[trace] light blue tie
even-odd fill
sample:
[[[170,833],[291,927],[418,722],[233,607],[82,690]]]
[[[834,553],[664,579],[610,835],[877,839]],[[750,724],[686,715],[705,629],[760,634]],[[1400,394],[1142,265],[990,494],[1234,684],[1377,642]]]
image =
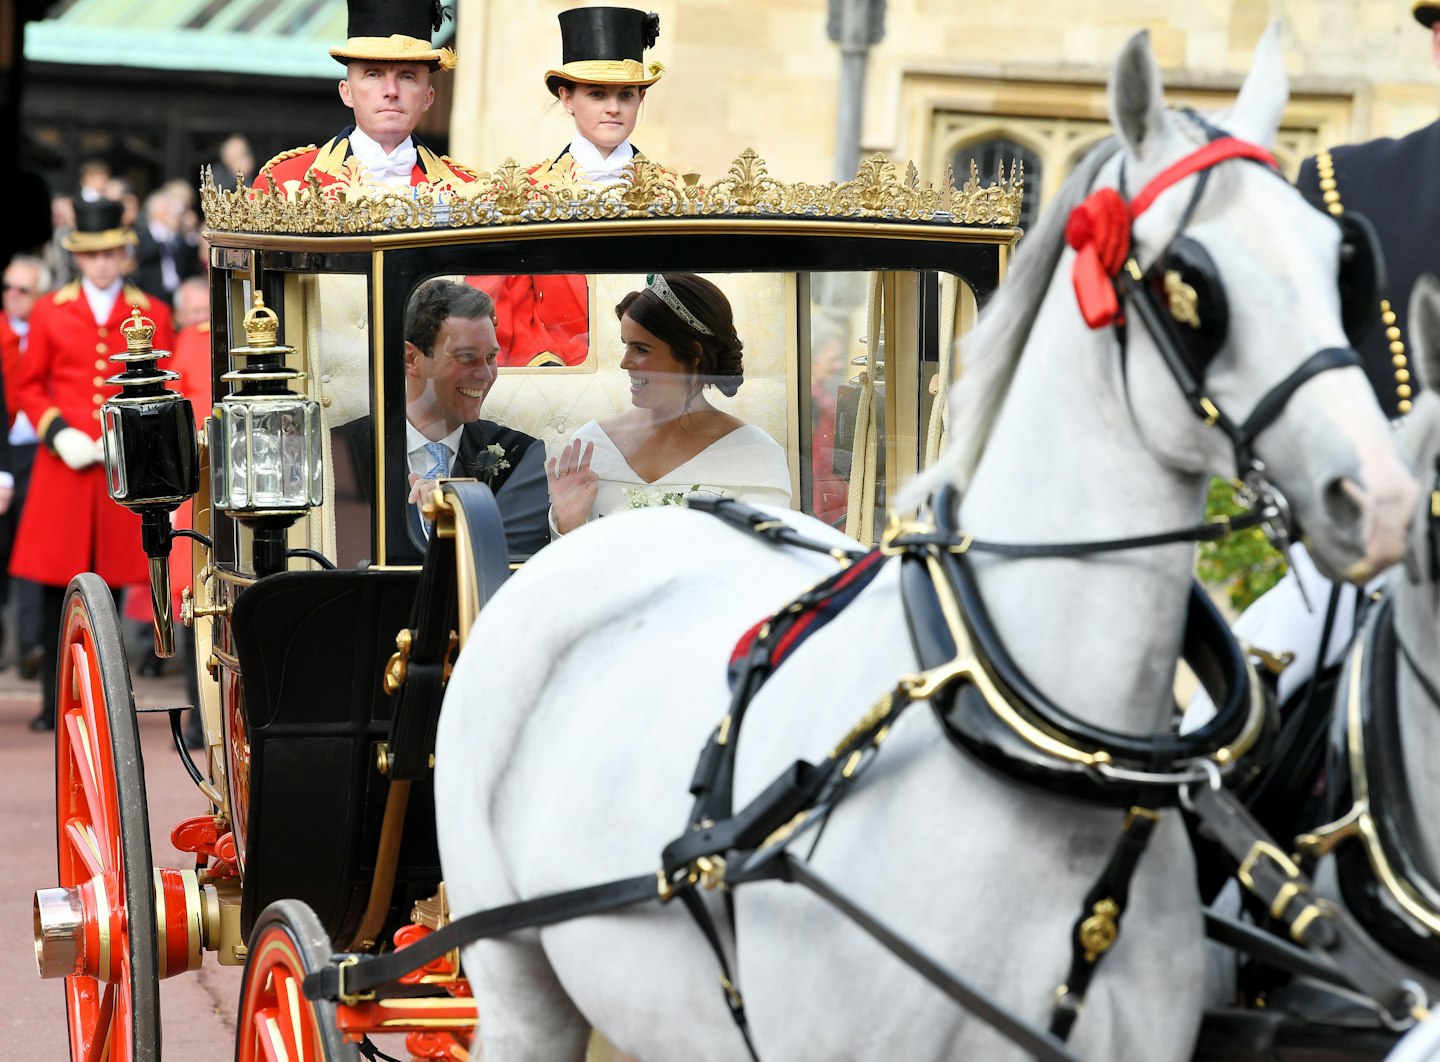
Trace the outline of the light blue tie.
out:
[[[423,478],[427,480],[436,480],[448,476],[451,452],[443,442],[427,442],[424,447],[433,459],[433,464],[426,472]],[[430,522],[418,516],[418,505],[416,516],[424,537],[427,541],[431,533],[431,526]]]
[[[442,442],[430,442],[425,444],[425,448],[432,458],[434,462],[423,478],[429,480],[436,480],[448,476],[449,470],[451,453],[448,447]]]

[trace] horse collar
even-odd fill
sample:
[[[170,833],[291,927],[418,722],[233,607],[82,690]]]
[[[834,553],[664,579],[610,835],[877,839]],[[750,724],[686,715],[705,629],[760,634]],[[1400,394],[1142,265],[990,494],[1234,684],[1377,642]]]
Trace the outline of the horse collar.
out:
[[[1334,822],[1318,828],[1299,839],[1300,850],[1320,853],[1335,849],[1342,893],[1348,906],[1371,934],[1393,952],[1433,975],[1440,970],[1440,877],[1425,857],[1403,764],[1397,690],[1398,665],[1402,657],[1394,621],[1394,605],[1387,595],[1371,611],[1342,675],[1343,706],[1332,734],[1330,786],[1344,798],[1338,805],[1350,809]],[[1398,906],[1409,918],[1402,920],[1393,912]],[[1360,841],[1358,845],[1339,844],[1352,837]]]

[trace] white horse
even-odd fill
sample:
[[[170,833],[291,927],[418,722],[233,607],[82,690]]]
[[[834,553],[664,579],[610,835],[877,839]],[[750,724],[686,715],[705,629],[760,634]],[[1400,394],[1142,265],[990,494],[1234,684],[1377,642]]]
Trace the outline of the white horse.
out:
[[[760,544],[698,513],[670,507],[594,522],[539,554],[488,603],[453,673],[439,727],[435,781],[439,842],[455,914],[646,872],[686,823],[694,758],[727,707],[726,660],[740,632],[835,569],[825,558]],[[1143,328],[1130,328],[1128,379],[1122,378],[1114,336],[1081,323],[1062,234],[1066,216],[1093,186],[1125,184],[1132,192],[1206,140],[1197,123],[1165,111],[1158,68],[1142,33],[1118,57],[1110,91],[1118,144],[1082,163],[1027,241],[972,340],[952,408],[964,435],[929,478],[964,485],[963,526],[986,539],[1060,542],[1132,535],[1196,523],[1210,473],[1235,474],[1231,445],[1192,414]],[[1072,923],[1115,843],[1123,816],[1012,784],[953,751],[926,710],[899,719],[873,768],[829,823],[812,865],[850,897],[1041,1028],[1069,963]],[[469,946],[463,957],[478,1003],[486,1062],[579,1060],[591,1026],[640,1059],[747,1059],[722,997],[715,960],[683,908],[673,904],[626,910]],[[735,890],[738,980],[761,1059],[1012,1059],[1019,1052],[811,894],[768,882]],[[1141,734],[1168,728],[1193,550],[1183,544],[1082,561],[1052,559],[984,564],[980,584],[1002,638],[1037,686],[1087,722]],[[1230,337],[1207,371],[1206,393],[1237,421],[1317,349],[1345,346],[1335,285],[1341,237],[1333,223],[1262,166],[1234,161],[1215,169],[1187,231],[1215,257],[1230,303]],[[1300,517],[1317,560],[1334,574],[1361,579],[1398,558],[1415,489],[1358,367],[1311,378],[1257,443],[1258,453]],[[1070,1043],[1088,1059],[1187,1059],[1201,1015],[1201,921],[1190,851],[1178,816],[1166,814],[1137,870],[1122,935],[1098,973]],[[779,669],[752,704],[738,746],[735,802],[741,807],[796,758],[821,759],[880,695],[915,668],[893,566]],[[1225,129],[1255,143],[1271,143],[1288,93],[1275,31],[1266,36]],[[1133,228],[1139,262],[1146,266],[1176,232],[1194,177],[1157,200]],[[787,514],[812,536],[826,533],[818,523]]]
[[[1416,828],[1409,839],[1416,847],[1413,855],[1422,867],[1440,867],[1440,771],[1435,770],[1434,751],[1440,744],[1440,706],[1435,697],[1440,688],[1440,573],[1432,563],[1433,536],[1440,534],[1430,495],[1423,497],[1410,526],[1406,565],[1395,567],[1385,578],[1384,592],[1393,611],[1394,647],[1394,705],[1402,768],[1411,807],[1407,809]],[[1427,487],[1435,488],[1440,459],[1440,347],[1440,280],[1425,274],[1416,282],[1410,305],[1411,367],[1423,388],[1399,428],[1399,446]],[[1440,1022],[1432,1018],[1406,1037],[1391,1057],[1408,1062],[1440,1058]],[[1425,937],[1433,953],[1440,911],[1435,911],[1433,883],[1427,904],[1428,929],[1416,918],[1403,915],[1419,944]],[[1364,668],[1357,674],[1353,655],[1336,693],[1336,712],[1343,716],[1349,707],[1349,681],[1355,677],[1364,696]],[[1426,989],[1432,1010],[1440,996],[1440,980],[1431,963],[1429,969],[1409,968],[1410,976]],[[1371,775],[1368,805],[1376,815],[1396,809],[1384,807],[1384,796],[1374,791],[1377,779]],[[1330,868],[1322,862],[1316,877],[1333,890]],[[1357,847],[1351,850],[1358,863],[1368,860]],[[1385,903],[1396,914],[1403,908],[1393,901]],[[1357,846],[1363,842],[1354,838],[1343,843]]]

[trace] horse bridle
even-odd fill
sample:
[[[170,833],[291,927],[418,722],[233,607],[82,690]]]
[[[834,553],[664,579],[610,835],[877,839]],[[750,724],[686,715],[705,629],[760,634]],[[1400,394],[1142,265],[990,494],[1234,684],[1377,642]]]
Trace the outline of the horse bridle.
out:
[[[1280,545],[1288,544],[1293,532],[1287,503],[1266,477],[1264,465],[1253,452],[1257,438],[1278,418],[1295,392],[1315,375],[1327,370],[1361,365],[1354,347],[1330,347],[1314,352],[1261,398],[1247,418],[1239,424],[1205,393],[1204,372],[1223,340],[1224,324],[1201,321],[1196,308],[1203,295],[1176,270],[1165,268],[1173,256],[1199,260],[1215,272],[1202,246],[1184,235],[1215,166],[1233,159],[1258,162],[1279,173],[1274,157],[1263,147],[1225,134],[1192,115],[1212,139],[1159,173],[1128,203],[1122,191],[1107,187],[1094,192],[1072,212],[1066,231],[1066,240],[1077,252],[1072,275],[1083,318],[1092,329],[1111,327],[1117,332],[1123,376],[1125,372],[1127,305],[1145,327],[1190,408],[1203,423],[1223,431],[1233,446],[1238,477],[1250,503],[1276,510],[1267,528]],[[1148,272],[1142,270],[1133,252],[1133,224],[1161,195],[1186,177],[1199,175],[1176,230]],[[1371,270],[1378,269],[1378,255],[1368,223],[1358,218],[1344,229],[1346,240],[1368,252]],[[1213,327],[1214,349],[1200,358],[1187,354],[1182,324],[1197,332],[1207,326]]]

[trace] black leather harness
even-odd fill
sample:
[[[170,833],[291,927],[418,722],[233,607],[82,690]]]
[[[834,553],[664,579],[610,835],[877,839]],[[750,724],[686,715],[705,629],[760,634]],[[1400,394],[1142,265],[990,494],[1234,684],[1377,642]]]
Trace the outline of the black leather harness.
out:
[[[1342,676],[1342,710],[1336,712],[1326,782],[1340,816],[1337,822],[1315,830],[1303,840],[1320,851],[1335,849],[1341,890],[1347,906],[1374,937],[1397,955],[1433,976],[1440,976],[1440,937],[1434,928],[1440,921],[1440,875],[1427,859],[1404,764],[1397,689],[1400,668],[1411,668],[1436,710],[1440,710],[1440,697],[1397,634],[1393,601],[1385,595],[1372,607]],[[1409,919],[1396,915],[1393,905],[1412,911]]]
[[[823,610],[851,569],[865,566],[867,554],[833,549],[760,512],[728,500],[714,498],[697,506],[775,543],[825,552],[842,563],[841,570],[760,626],[735,674],[733,703],[701,754],[691,787],[696,799],[687,829],[663,850],[661,871],[473,913],[397,952],[374,957],[343,954],[304,979],[306,997],[355,1003],[414,968],[470,942],[656,900],[682,899],[717,957],[727,1005],[754,1058],[742,998],[729,967],[719,929],[699,891],[705,888],[733,888],[752,881],[777,880],[801,885],[829,903],[944,992],[1028,1052],[1047,1062],[1077,1062],[1065,1042],[1098,961],[1117,936],[1129,881],[1155,821],[1153,807],[1180,800],[1200,813],[1241,866],[1240,878],[1290,926],[1297,942],[1334,943],[1333,913],[1310,902],[1305,878],[1219,784],[1220,766],[1200,767],[1198,757],[1219,752],[1254,715],[1248,680],[1216,692],[1222,715],[1208,732],[1185,741],[1168,734],[1156,742],[1091,728],[1039,697],[1026,707],[1045,734],[1090,754],[1112,750],[1110,762],[1091,762],[1088,779],[1062,760],[1052,761],[1051,787],[1085,786],[1088,796],[1113,804],[1105,785],[1146,801],[1133,809],[1109,864],[1089,893],[1075,927],[1070,975],[1058,992],[1049,1032],[1033,1028],[860,907],[788,849],[797,837],[822,824],[868,767],[897,718],[916,700],[928,700],[961,746],[975,752],[972,723],[987,714],[972,706],[958,723],[953,712],[978,674],[995,684],[983,660],[972,670],[946,669],[956,658],[954,617],[946,615],[943,592],[979,600],[972,584],[958,591],[949,574],[963,587],[966,576],[960,537],[941,518],[918,542],[896,535],[883,549],[902,556],[902,586],[921,664],[928,670],[900,678],[818,765],[798,760],[744,808],[732,813],[734,753],[746,707],[773,668],[772,651],[802,619]],[[1341,983],[1354,983],[1393,1012],[1404,1015],[1412,1000],[1407,990],[1371,969],[1356,977],[1302,956]],[[921,583],[911,571],[927,575],[949,642],[932,636],[937,625],[923,607],[911,614]],[[1201,676],[1246,674],[1232,668],[1239,653],[1212,650]],[[1016,774],[1029,780],[1046,779],[1043,761],[1033,755]],[[1005,690],[1032,690],[1014,667],[1002,670]],[[955,512],[952,492],[936,498],[937,515]],[[1012,773],[993,745],[986,762]],[[1136,770],[1116,764],[1115,755],[1135,758]]]

